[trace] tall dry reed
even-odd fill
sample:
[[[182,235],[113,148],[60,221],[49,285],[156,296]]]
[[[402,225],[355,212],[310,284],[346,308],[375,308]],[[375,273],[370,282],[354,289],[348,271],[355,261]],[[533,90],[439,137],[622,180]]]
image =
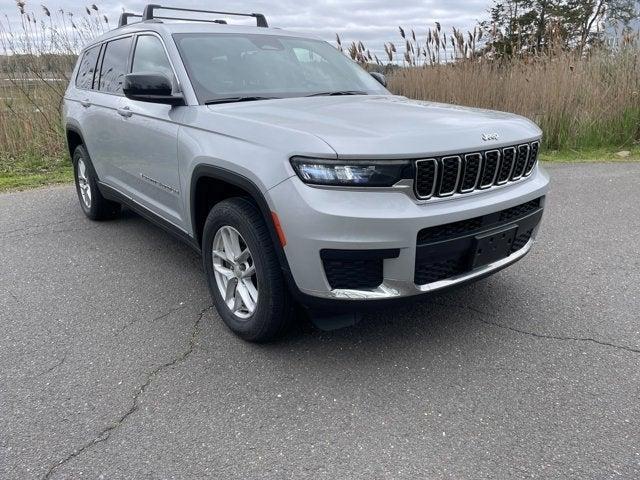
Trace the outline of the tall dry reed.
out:
[[[45,6],[35,5],[36,11],[30,11],[25,1],[17,1],[15,15],[0,20],[0,153],[3,158],[25,155],[57,156],[64,152],[63,132],[60,123],[60,106],[72,70],[79,51],[89,40],[110,29],[109,20],[101,14],[98,7],[93,5],[78,13],[63,10],[51,11]]]
[[[630,36],[614,48],[607,46],[580,55],[557,48],[507,60],[499,58],[482,43],[492,33],[477,27],[465,33],[455,29],[448,34],[437,24],[421,36],[415,30],[399,28],[399,42],[385,41],[383,54],[377,55],[360,42],[353,42],[345,48],[338,36],[338,49],[370,68],[384,69],[389,75],[389,87],[392,92],[413,98],[514,112],[527,116],[541,125],[545,133],[546,147],[552,149],[607,147],[617,148],[632,144],[640,139],[640,50],[638,38]],[[33,11],[22,1],[18,1],[15,17],[0,19],[0,84],[0,158],[24,155],[60,156],[64,154],[64,138],[59,115],[60,103],[78,52],[89,40],[111,28],[109,21],[94,4],[81,12],[51,11],[36,4]]]
[[[395,70],[390,77],[390,89],[396,93],[417,99],[514,112],[530,118],[541,126],[545,134],[545,147],[553,149],[581,149],[599,147],[622,147],[631,145],[640,139],[640,50],[636,46],[615,52],[599,51],[583,57],[569,51],[550,57],[529,58],[498,62],[472,61],[436,65],[425,68],[403,68]]]

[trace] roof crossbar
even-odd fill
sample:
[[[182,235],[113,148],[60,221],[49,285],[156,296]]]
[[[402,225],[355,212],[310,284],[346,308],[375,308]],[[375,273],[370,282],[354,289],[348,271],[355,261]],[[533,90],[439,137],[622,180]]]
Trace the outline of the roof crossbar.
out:
[[[268,24],[264,15],[259,13],[239,13],[207,10],[175,7],[167,7],[155,4],[147,4],[142,15],[142,21],[157,19],[186,20],[195,21],[209,21],[215,23],[220,23],[220,21],[214,20],[204,20],[183,18],[155,16],[154,12],[159,9],[186,12],[191,12],[223,15],[251,17],[255,18],[258,27],[268,28]]]
[[[120,27],[128,25],[128,19],[131,18],[142,18],[142,15],[128,12],[123,12],[120,16],[118,24],[118,27]]]

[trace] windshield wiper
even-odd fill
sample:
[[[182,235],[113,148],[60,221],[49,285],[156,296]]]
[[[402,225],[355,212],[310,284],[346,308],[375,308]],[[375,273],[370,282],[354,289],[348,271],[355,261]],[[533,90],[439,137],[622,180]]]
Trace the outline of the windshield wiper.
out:
[[[355,95],[366,95],[368,94],[364,91],[350,90],[346,90],[344,91],[340,91],[322,92],[309,95],[307,95],[308,97],[323,96],[332,96]]]
[[[238,96],[236,97],[227,97],[209,100],[203,103],[206,105],[218,104],[227,103],[233,103],[242,102],[264,100],[275,99],[282,98],[280,97],[256,96],[246,96],[242,97]]]

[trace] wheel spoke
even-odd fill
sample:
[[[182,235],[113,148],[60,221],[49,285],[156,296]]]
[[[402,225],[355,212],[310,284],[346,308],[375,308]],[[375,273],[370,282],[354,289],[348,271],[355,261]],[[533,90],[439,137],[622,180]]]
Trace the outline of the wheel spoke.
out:
[[[234,277],[234,275],[233,271],[223,266],[218,264],[214,264],[214,270],[222,275],[228,279],[230,279]]]
[[[244,304],[249,312],[252,313],[255,307],[255,304],[247,288],[243,281],[238,284],[237,290]]]
[[[233,259],[235,263],[238,263],[238,258],[241,254],[240,242],[238,233],[234,230],[229,230],[229,234],[231,249],[230,255],[233,255]]]
[[[238,282],[237,278],[234,277],[229,279],[226,285],[225,290],[225,301],[228,302],[236,296],[237,296],[237,286]]]
[[[236,260],[238,263],[242,263],[246,262],[249,257],[250,259],[250,252],[248,248],[244,248],[246,249],[240,253],[236,259]]]
[[[254,303],[254,304],[257,303],[258,297],[258,292],[250,278],[246,278],[242,280],[242,285],[246,288]]]
[[[249,267],[243,272],[242,277],[245,278],[249,278],[255,274],[255,265],[252,265]]]
[[[241,297],[239,294],[238,290],[235,291],[234,301],[233,305],[232,310],[235,313],[239,311],[244,305]]]
[[[224,250],[226,257],[228,261],[235,264],[235,253],[233,249],[232,241],[231,236],[231,230],[226,229],[221,232],[222,236],[222,240],[224,245]]]
[[[229,261],[229,259],[224,251],[214,249],[212,252],[213,256],[216,257],[217,257],[224,261]]]

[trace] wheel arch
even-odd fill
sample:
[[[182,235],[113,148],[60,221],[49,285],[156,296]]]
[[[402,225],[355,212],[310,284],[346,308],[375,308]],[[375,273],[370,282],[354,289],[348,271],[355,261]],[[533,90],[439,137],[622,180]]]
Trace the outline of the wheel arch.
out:
[[[264,195],[258,186],[250,179],[242,175],[220,167],[202,164],[195,167],[191,176],[190,195],[190,212],[193,236],[198,245],[202,246],[202,235],[205,220],[212,206],[219,201],[236,196],[244,196],[250,198],[257,206],[269,231],[272,242],[276,251],[281,268],[290,275],[290,269],[274,223],[272,212]]]
[[[86,145],[83,135],[79,127],[70,124],[65,127],[65,133],[66,141],[70,159],[73,159],[73,155],[76,148],[80,145]]]

